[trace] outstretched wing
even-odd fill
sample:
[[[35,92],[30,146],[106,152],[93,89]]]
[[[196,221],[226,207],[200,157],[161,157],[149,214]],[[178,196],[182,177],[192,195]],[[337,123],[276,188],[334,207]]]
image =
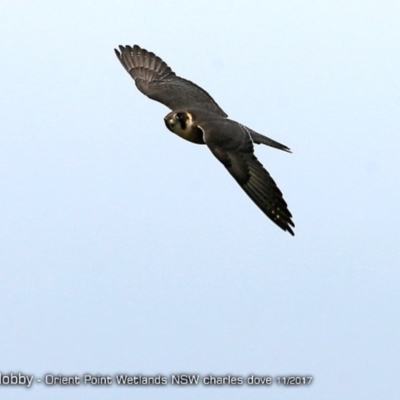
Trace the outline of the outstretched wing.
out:
[[[134,78],[137,88],[145,95],[154,100],[161,102],[172,110],[180,110],[198,108],[218,115],[222,117],[228,117],[225,113],[212,98],[207,92],[192,82],[182,78],[178,77],[164,61],[153,53],[134,45],[133,48],[130,46],[119,46],[120,51],[115,49],[116,54],[121,63],[129,74]]]
[[[294,236],[293,229],[295,225],[292,220],[292,216],[280,190],[273,179],[258,160],[254,154],[253,142],[247,129],[241,125],[229,120],[222,120],[208,123],[201,126],[204,132],[205,142],[216,157],[225,167],[242,188],[258,207],[277,225],[282,229]]]

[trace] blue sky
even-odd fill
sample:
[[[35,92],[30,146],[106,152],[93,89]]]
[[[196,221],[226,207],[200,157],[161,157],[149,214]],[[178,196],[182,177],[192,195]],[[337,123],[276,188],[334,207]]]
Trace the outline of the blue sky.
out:
[[[204,375],[264,376],[313,375],[313,384],[300,388],[235,386],[153,387],[50,387],[36,381],[31,389],[0,387],[1,396],[17,399],[69,398],[82,399],[177,399],[241,399],[245,397],[257,399],[396,399],[400,352],[399,148],[400,76],[400,3],[393,1],[251,1],[167,1],[3,2],[0,6],[1,92],[0,177],[1,189],[0,214],[1,374],[24,372],[41,380],[46,374],[61,375],[165,375],[188,373]],[[162,57],[176,73],[204,87],[230,117],[292,148],[293,155],[257,145],[256,155],[276,180],[290,206],[296,226],[294,238],[273,225],[247,197],[207,149],[179,139],[165,128],[163,118],[170,110],[142,95],[116,59],[112,49],[120,44],[138,44]]]

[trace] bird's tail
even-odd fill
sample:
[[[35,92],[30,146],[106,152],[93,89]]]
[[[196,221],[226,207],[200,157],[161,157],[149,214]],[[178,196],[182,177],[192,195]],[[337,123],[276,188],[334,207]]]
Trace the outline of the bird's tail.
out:
[[[254,131],[247,127],[246,128],[249,132],[252,139],[256,144],[262,144],[275,148],[291,153],[291,149],[286,146],[265,136]]]

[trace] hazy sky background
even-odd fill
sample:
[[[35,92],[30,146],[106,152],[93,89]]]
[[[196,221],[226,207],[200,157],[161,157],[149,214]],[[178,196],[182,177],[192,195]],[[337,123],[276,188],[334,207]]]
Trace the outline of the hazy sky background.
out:
[[[1,92],[0,177],[0,304],[1,314],[0,373],[33,373],[38,380],[48,373],[68,375],[98,374],[167,375],[178,373],[287,376],[312,374],[314,381],[309,387],[287,388],[274,384],[269,387],[121,387],[49,387],[37,383],[30,389],[0,387],[0,397],[18,399],[178,399],[379,399],[398,399],[400,352],[400,216],[399,154],[400,138],[400,3],[396,1],[133,1],[2,1],[0,5]],[[257,145],[257,156],[281,187],[296,222],[295,238],[280,230],[259,211],[205,146],[196,146],[175,136],[164,127],[163,118],[170,110],[142,96],[113,53],[114,46],[136,43],[162,57],[176,73],[203,86],[232,118],[292,148],[293,155]]]

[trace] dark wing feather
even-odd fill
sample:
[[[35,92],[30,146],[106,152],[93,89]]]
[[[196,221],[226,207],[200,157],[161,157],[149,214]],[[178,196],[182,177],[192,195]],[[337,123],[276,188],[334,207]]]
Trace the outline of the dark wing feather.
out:
[[[153,53],[136,46],[119,46],[120,51],[115,49],[116,54],[121,63],[129,74],[134,78],[136,85],[141,92],[152,99],[161,102],[172,110],[181,110],[199,108],[205,111],[216,114],[222,117],[228,117],[207,92],[192,82],[182,78],[178,77],[164,61]]]
[[[269,173],[265,170],[263,166],[253,154],[247,154],[239,153],[230,156],[232,164],[238,163],[237,168],[247,169],[248,173],[248,181],[241,184],[242,188],[262,211],[277,225],[285,231],[287,231],[294,236],[294,233],[291,227],[295,226],[292,220],[292,216],[284,199],[282,193]],[[236,179],[235,175],[231,175]]]
[[[211,124],[205,124],[203,129],[206,143],[212,152],[223,164],[229,172],[242,188],[259,208],[277,225],[282,229],[294,236],[293,229],[295,225],[292,220],[292,216],[280,190],[273,179],[258,160],[254,154],[253,142],[248,131],[241,124],[232,125],[232,121],[227,120],[230,124],[220,121],[210,129]],[[219,125],[223,131],[218,135],[215,133]],[[234,135],[237,140],[228,140],[228,134],[231,139]],[[231,125],[230,132],[226,131],[226,127]]]

